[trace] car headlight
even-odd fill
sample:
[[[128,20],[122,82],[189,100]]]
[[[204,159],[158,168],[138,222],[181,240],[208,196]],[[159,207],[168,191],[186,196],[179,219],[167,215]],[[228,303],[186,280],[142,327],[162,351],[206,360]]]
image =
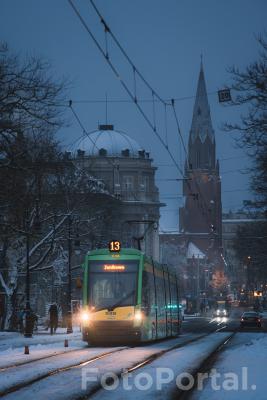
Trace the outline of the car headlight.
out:
[[[216,313],[217,313],[218,316],[220,313],[220,311],[218,309]]]
[[[226,314],[226,310],[224,308],[223,313]]]

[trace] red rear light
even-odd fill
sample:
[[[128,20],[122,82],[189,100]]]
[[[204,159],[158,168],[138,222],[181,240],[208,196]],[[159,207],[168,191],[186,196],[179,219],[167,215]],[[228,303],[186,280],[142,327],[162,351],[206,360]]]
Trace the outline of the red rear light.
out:
[[[262,319],[258,318],[258,322],[262,321],[260,320]]]

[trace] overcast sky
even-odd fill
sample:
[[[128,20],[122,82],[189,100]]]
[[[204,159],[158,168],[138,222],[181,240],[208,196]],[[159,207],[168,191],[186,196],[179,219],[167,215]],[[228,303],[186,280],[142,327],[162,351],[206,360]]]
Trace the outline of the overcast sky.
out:
[[[225,107],[218,103],[216,91],[231,81],[226,69],[233,64],[242,68],[257,58],[259,50],[254,36],[266,30],[267,1],[263,0],[201,0],[94,0],[116,37],[154,89],[165,99],[177,98],[176,107],[180,125],[186,144],[191,124],[194,98],[200,66],[200,54],[203,54],[203,61],[212,119],[216,136],[217,154],[221,166],[223,210],[236,210],[242,206],[242,200],[251,198],[248,188],[248,176],[243,172],[250,163],[242,151],[235,147],[234,136],[221,131],[223,121],[238,121],[240,110]],[[105,123],[105,103],[98,100],[105,100],[106,92],[109,100],[128,100],[129,98],[66,0],[0,0],[0,39],[8,43],[11,51],[22,54],[42,56],[51,62],[56,77],[64,75],[73,82],[68,96],[73,100],[73,105],[88,132],[95,130],[99,123]],[[182,205],[181,191],[180,183],[166,180],[182,177],[168,155],[142,117],[132,102],[110,102],[108,106],[108,122],[137,140],[141,147],[150,152],[158,171],[156,176],[161,198],[167,205],[162,209],[160,227],[165,230],[178,230],[178,208]],[[73,0],[97,38],[104,44],[103,28],[91,5],[89,0]],[[169,146],[178,164],[183,166],[184,156],[170,108],[167,114],[167,138]],[[133,85],[132,71],[108,39],[109,55],[125,81],[132,89]],[[59,133],[64,144],[69,144],[82,135],[81,130],[67,109],[70,127]],[[156,124],[162,138],[166,140],[163,108],[156,104]],[[141,99],[151,100],[151,93],[137,81],[137,96]],[[153,117],[151,103],[142,103],[148,117]],[[78,103],[82,100],[94,101]]]

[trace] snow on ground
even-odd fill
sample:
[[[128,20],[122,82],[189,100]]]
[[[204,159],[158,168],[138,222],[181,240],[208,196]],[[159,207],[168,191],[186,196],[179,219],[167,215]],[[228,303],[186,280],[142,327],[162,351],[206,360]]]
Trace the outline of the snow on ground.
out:
[[[30,354],[28,355],[24,355],[24,347],[8,348],[6,350],[0,351],[0,369],[6,367],[15,365],[19,365],[30,361],[35,360],[46,357],[49,357],[63,353],[88,347],[86,344],[80,340],[69,340],[69,347],[65,347],[63,342],[59,344],[58,342],[54,343],[38,344],[29,346]]]
[[[53,343],[60,343],[60,342],[64,343],[64,340],[67,339],[70,341],[74,340],[78,342],[81,341],[82,343],[82,338],[81,333],[79,327],[74,327],[72,334],[66,334],[66,328],[58,328],[56,334],[50,336],[50,332],[45,330],[40,330],[34,333],[32,338],[25,338],[21,333],[17,332],[0,332],[0,356],[3,351],[10,349],[11,350],[17,348],[24,348],[25,345],[36,345],[40,344],[45,345],[45,344],[49,345]]]
[[[118,348],[88,348],[86,349],[78,350],[74,353],[69,353],[61,354],[55,357],[48,358],[43,360],[35,361],[31,363],[27,364],[1,371],[0,380],[0,393],[5,391],[15,385],[19,385],[23,383],[31,381],[40,377],[46,374],[54,371],[59,368],[65,368],[74,364],[86,362],[90,359],[100,355],[107,352],[111,352],[117,350]],[[19,396],[15,398],[21,398]]]
[[[26,362],[67,352],[80,349],[87,347],[87,343],[83,342],[79,328],[75,326],[73,334],[66,334],[66,328],[59,328],[56,334],[52,335],[47,331],[39,331],[34,334],[32,338],[26,338],[21,334],[17,332],[0,332],[0,369],[9,366],[22,364]],[[24,355],[24,346],[29,345],[30,355]],[[64,339],[68,339],[68,347],[64,347]]]
[[[106,399],[123,400],[127,397],[127,400],[136,400],[136,398],[147,399],[166,399],[171,398],[177,388],[176,383],[176,377],[182,382],[183,373],[192,373],[208,356],[218,345],[226,340],[230,335],[230,333],[223,333],[214,333],[196,342],[181,348],[169,352],[141,369],[136,370],[134,373],[125,374],[125,378],[117,382],[119,386],[114,390],[102,390],[98,392],[90,398],[97,400],[104,400]]]
[[[227,400],[249,400],[253,399],[258,400],[266,400],[267,396],[267,381],[266,377],[267,359],[267,335],[259,332],[243,332],[237,334],[229,343],[225,350],[220,354],[219,358],[213,367],[217,371],[213,371],[222,375],[216,377],[214,374],[214,385],[211,378],[207,380],[203,390],[195,390],[192,396],[192,400],[223,400],[227,398]],[[223,374],[232,374],[227,376]]]
[[[30,386],[5,396],[5,399],[22,400],[28,400],[31,398],[38,398],[38,400],[46,400],[49,398],[56,400],[61,399],[66,400],[85,395],[98,384],[96,375],[96,371],[101,375],[107,372],[113,371],[118,374],[124,369],[135,365],[143,361],[150,356],[159,353],[164,350],[171,348],[177,344],[182,343],[188,340],[201,336],[196,334],[181,336],[177,338],[148,345],[144,345],[133,348],[126,349],[93,362],[85,362],[82,367],[77,367],[59,374],[52,375],[44,380],[35,383]],[[89,373],[88,368],[98,369],[88,375],[93,379],[87,386],[87,391],[82,390],[82,376]],[[22,381],[27,375],[20,369],[20,381]],[[9,385],[8,376],[6,376],[5,384]],[[109,351],[111,349],[104,348],[101,353]],[[98,351],[93,348],[87,351]],[[27,371],[32,375],[35,371]],[[40,362],[38,364],[38,374]],[[54,363],[49,364],[54,367]],[[65,354],[67,357],[72,355]]]

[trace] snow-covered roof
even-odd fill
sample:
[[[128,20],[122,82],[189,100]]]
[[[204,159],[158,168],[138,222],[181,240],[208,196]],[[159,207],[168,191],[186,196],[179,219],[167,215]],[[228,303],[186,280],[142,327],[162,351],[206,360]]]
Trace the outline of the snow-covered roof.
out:
[[[187,253],[187,259],[196,258],[202,259],[205,258],[205,254],[194,244],[191,242],[190,241],[188,246]]]
[[[120,157],[124,156],[131,157],[140,157],[140,152],[145,155],[144,151],[138,143],[133,139],[123,132],[119,131],[113,129],[113,125],[100,125],[99,129],[87,135],[83,135],[76,143],[74,147],[74,152],[78,152],[78,150],[84,151],[86,156],[94,156],[105,155],[109,157],[117,156]]]

